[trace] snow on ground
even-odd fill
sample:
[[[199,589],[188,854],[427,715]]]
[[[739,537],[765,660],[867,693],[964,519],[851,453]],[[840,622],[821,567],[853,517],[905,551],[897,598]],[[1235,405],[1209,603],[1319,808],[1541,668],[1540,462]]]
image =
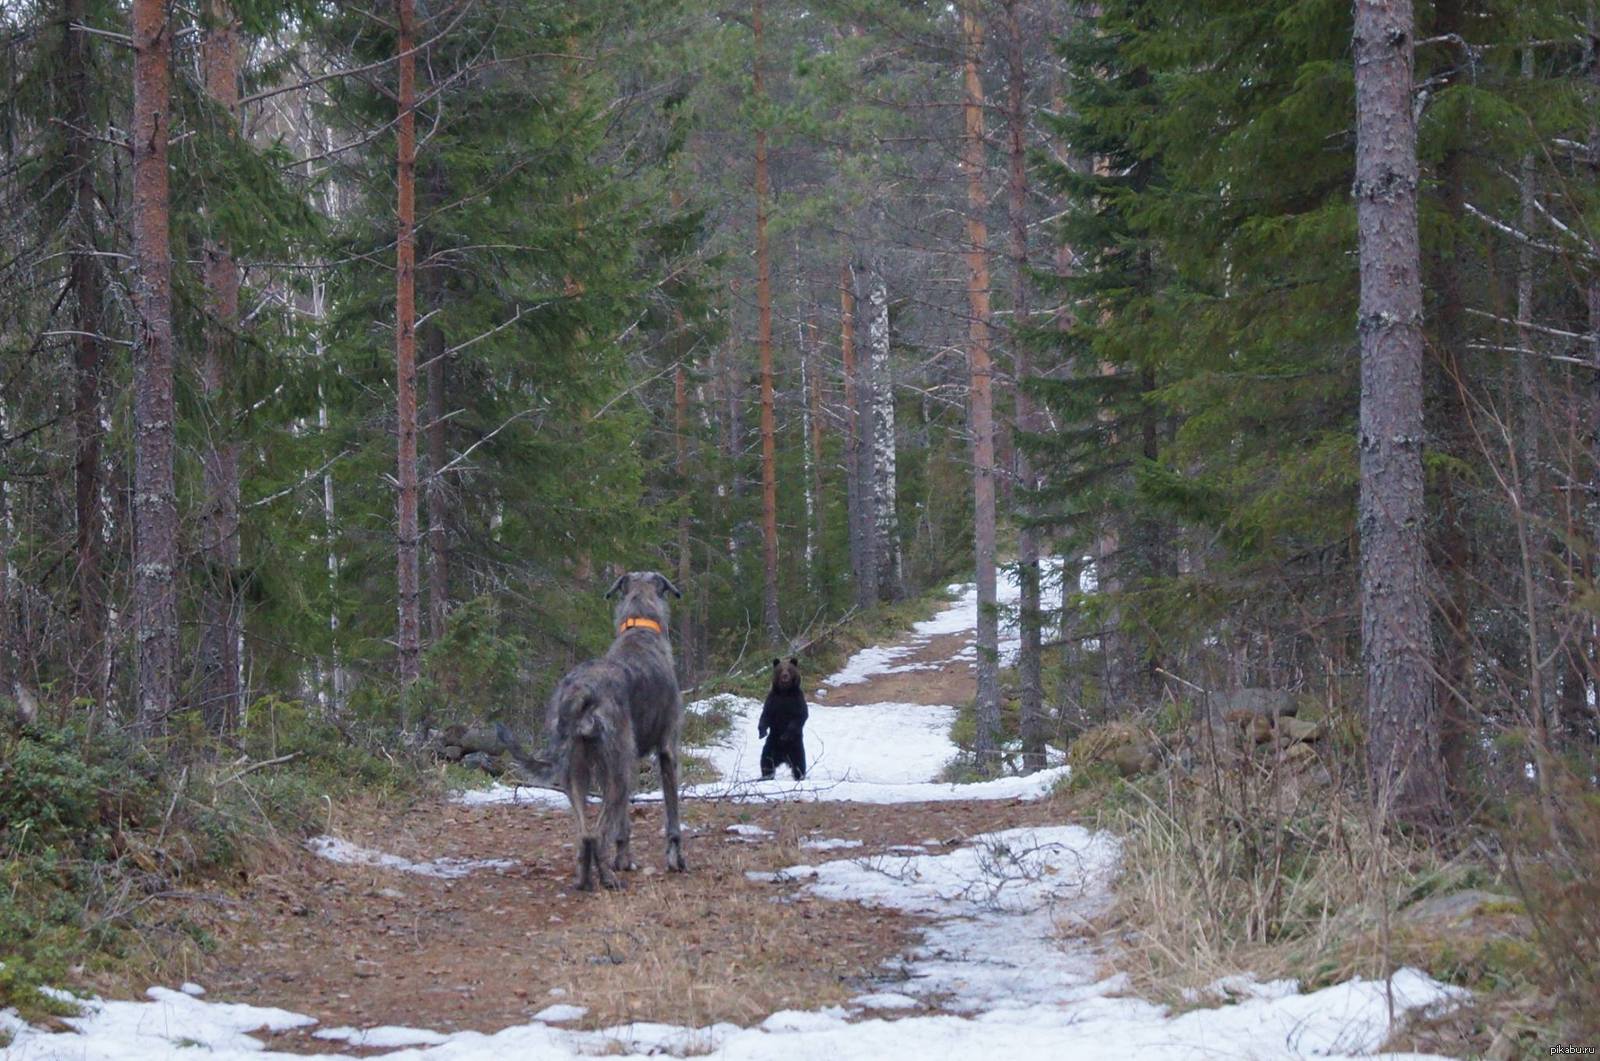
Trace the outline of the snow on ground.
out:
[[[512,868],[518,864],[515,860],[501,859],[476,860],[452,857],[444,857],[419,863],[394,855],[368,849],[329,835],[319,835],[306,841],[306,847],[318,856],[330,861],[347,864],[366,865],[424,876],[446,879],[458,879],[479,870]]]
[[[1386,996],[1392,991],[1397,1014],[1448,1004],[1461,993],[1412,970],[1400,970],[1389,983],[1358,980],[1302,995],[1279,983],[1238,982],[1239,1003],[1172,1016],[1162,1007],[1120,995],[1123,978],[1099,979],[1094,945],[1073,935],[1073,928],[1105,908],[1118,850],[1113,838],[1069,826],[1016,829],[990,834],[950,853],[834,861],[789,870],[819,896],[905,910],[933,917],[919,946],[885,973],[879,990],[858,996],[848,1007],[775,1013],[749,1029],[726,1024],[694,1029],[642,1022],[589,1032],[550,1026],[582,1014],[579,1006],[550,1006],[532,1022],[491,1034],[396,1028],[330,1029],[318,1037],[360,1048],[404,1047],[384,1057],[470,1061],[513,1056],[536,1058],[706,1053],[732,1061],[776,1061],[824,1056],[840,1061],[867,1061],[885,1057],[962,1058],[1001,1054],[1011,1061],[1143,1057],[1182,1059],[1343,1057],[1369,1054],[1380,1047],[1390,1028]],[[259,1026],[277,1030],[315,1022],[284,1011],[204,1002],[178,992],[152,989],[149,1002],[92,1003],[85,1016],[70,1021],[79,1034],[48,1035],[1,1014],[0,1024],[18,1035],[8,1055],[20,1061],[165,1057],[187,1046],[219,1059],[282,1058],[242,1033]],[[906,1014],[895,1021],[874,1015],[882,1010]]]
[[[859,651],[848,660],[842,669],[817,683],[817,696],[825,697],[827,688],[863,683],[878,675],[939,669],[943,661],[899,662],[917,653],[936,637],[960,634],[974,635],[977,627],[978,595],[976,584],[951,584],[947,589],[954,599],[948,607],[931,618],[914,624],[911,636],[898,645],[870,646]],[[1002,568],[997,575],[997,604],[999,608],[999,655],[1003,666],[1012,666],[1021,647],[1016,611],[1020,598],[1020,584],[1016,568]],[[1062,600],[1061,562],[1057,559],[1042,564],[1042,607],[1047,611],[1059,608]],[[970,635],[965,644],[951,656],[950,660],[976,660],[976,646]]]
[[[1039,799],[1067,772],[1065,767],[973,784],[950,784],[932,781],[959,751],[948,734],[956,713],[953,707],[887,703],[849,707],[812,703],[805,733],[809,769],[804,781],[793,781],[787,768],[780,768],[776,780],[760,781],[759,758],[763,741],[755,734],[762,702],[724,693],[713,699],[733,717],[730,730],[717,744],[694,751],[708,759],[719,775],[719,781],[684,787],[684,797],[748,801],[789,800],[862,802],[876,804],[969,800]],[[497,785],[489,789],[462,793],[458,799],[467,804],[514,803],[566,807],[565,794],[551,790]],[[646,801],[660,800],[659,792],[636,797]]]

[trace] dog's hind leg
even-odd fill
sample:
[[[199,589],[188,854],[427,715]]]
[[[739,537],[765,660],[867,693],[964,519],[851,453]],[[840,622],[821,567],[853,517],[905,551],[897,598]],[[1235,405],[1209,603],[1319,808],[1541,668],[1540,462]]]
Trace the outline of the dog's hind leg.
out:
[[[611,870],[632,870],[637,867],[632,863],[629,852],[630,834],[630,813],[629,790],[626,775],[608,777],[606,781],[600,833],[602,840],[599,852],[601,859],[601,883],[608,888],[622,887],[622,883]],[[624,764],[623,769],[632,768],[630,764]],[[606,848],[614,843],[612,850]]]
[[[567,791],[578,835],[577,852],[577,872],[573,887],[580,891],[591,891],[595,889],[593,869],[599,862],[599,838],[594,834],[598,816],[591,811],[587,803],[589,784],[589,765],[587,757],[580,749],[575,748],[571,755],[566,777]]]
[[[670,747],[664,746],[658,752],[658,762],[663,792],[665,813],[666,863],[669,871],[682,872],[687,871],[687,864],[683,854],[679,819],[678,790],[678,755],[675,740]]]

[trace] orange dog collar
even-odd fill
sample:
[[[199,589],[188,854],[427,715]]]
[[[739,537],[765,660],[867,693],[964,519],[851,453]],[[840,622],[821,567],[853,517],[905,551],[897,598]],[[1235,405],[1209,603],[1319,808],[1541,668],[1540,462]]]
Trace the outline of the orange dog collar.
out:
[[[623,621],[619,629],[619,634],[634,628],[647,628],[659,634],[664,632],[661,624],[652,619],[641,617],[631,617]]]

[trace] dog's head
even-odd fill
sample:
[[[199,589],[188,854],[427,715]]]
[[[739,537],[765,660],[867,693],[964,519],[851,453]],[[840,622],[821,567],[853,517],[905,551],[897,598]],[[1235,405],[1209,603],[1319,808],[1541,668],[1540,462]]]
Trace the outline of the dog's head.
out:
[[[799,662],[796,657],[791,657],[786,661],[775,658],[773,662],[773,689],[783,692],[799,691],[801,680]]]
[[[607,598],[615,598],[614,619],[619,626],[627,619],[636,618],[654,620],[665,633],[670,614],[668,594],[681,599],[682,593],[669,579],[657,572],[630,572],[619,577],[606,594]]]

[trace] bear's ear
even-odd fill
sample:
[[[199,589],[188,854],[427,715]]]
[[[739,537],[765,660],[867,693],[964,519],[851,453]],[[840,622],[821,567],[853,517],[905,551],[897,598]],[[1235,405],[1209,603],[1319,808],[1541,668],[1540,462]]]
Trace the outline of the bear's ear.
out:
[[[797,657],[791,657],[789,661],[791,665],[798,667],[799,662]]]
[[[771,661],[775,669],[781,665],[781,661],[779,658],[775,658]]]

